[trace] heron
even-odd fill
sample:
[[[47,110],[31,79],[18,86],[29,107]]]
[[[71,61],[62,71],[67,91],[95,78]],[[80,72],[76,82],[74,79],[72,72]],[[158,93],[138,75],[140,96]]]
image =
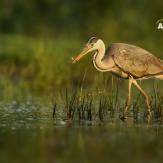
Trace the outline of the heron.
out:
[[[147,118],[151,118],[152,114],[150,106],[150,99],[146,92],[143,90],[137,81],[140,80],[152,78],[162,79],[163,81],[163,60],[162,60],[158,58],[148,51],[140,47],[134,45],[123,43],[112,43],[106,50],[104,42],[100,39],[96,37],[91,37],[88,41],[85,46],[79,54],[74,58],[72,58],[72,63],[76,63],[78,61],[87,54],[93,51],[95,52],[92,59],[94,67],[99,71],[102,72],[110,72],[119,77],[124,79],[128,79],[128,94],[123,113],[123,119],[127,119],[128,115],[128,113],[131,101],[131,89],[132,85],[135,85],[138,90],[145,97],[147,112]]]

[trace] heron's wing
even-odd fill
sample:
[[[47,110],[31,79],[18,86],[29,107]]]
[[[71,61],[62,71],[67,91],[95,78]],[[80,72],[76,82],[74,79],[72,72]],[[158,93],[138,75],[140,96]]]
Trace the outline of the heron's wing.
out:
[[[139,47],[133,46],[134,45],[123,44],[119,44],[116,49],[116,53],[113,54],[113,58],[116,64],[121,70],[134,76],[140,78],[138,77],[152,76],[161,72],[163,72],[163,61],[162,61],[147,51]],[[114,48],[115,50],[115,47]]]

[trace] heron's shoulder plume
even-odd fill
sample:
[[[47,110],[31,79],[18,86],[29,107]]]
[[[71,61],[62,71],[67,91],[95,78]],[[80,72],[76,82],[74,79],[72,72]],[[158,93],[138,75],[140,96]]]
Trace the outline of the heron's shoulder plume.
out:
[[[89,45],[91,43],[95,43],[100,39],[96,37],[91,37],[88,41]]]

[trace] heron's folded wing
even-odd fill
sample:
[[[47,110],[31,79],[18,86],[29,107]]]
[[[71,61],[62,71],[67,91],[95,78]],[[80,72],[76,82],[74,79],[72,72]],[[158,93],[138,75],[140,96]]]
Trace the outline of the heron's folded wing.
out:
[[[148,76],[150,75],[154,75],[163,71],[163,62],[147,51],[138,47],[134,46],[130,46],[132,47],[124,48],[119,48],[118,52],[113,57],[116,64],[121,70],[134,76],[139,78],[140,77]]]

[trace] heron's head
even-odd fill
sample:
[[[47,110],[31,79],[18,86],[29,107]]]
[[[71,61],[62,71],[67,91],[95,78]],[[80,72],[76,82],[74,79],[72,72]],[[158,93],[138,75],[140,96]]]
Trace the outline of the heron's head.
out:
[[[74,63],[75,63],[81,59],[81,58],[87,54],[92,51],[98,50],[101,44],[102,42],[103,44],[102,40],[96,37],[91,37],[93,38],[90,38],[88,42],[86,44],[82,51],[81,51],[79,55],[76,56],[78,57],[72,58],[73,62]]]

